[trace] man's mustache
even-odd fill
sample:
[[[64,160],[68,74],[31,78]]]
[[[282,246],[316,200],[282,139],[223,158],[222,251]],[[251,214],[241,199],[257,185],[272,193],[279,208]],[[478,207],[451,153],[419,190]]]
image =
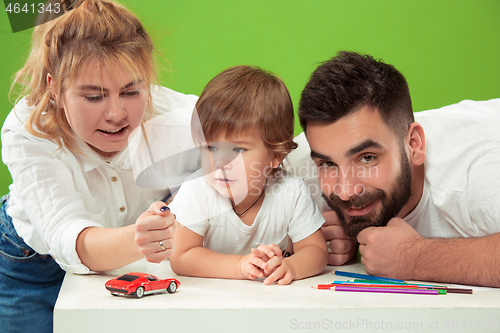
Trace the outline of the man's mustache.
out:
[[[339,196],[335,194],[331,194],[328,196],[323,193],[323,197],[332,205],[342,209],[348,209],[354,207],[360,208],[365,206],[377,200],[381,200],[384,201],[387,197],[385,191],[377,189],[372,192],[361,195],[357,195],[352,197],[347,201],[342,200]]]

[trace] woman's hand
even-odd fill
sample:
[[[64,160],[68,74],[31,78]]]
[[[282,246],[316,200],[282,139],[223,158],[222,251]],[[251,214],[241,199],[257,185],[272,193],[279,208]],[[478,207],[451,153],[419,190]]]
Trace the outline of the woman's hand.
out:
[[[136,228],[135,241],[139,247],[140,251],[149,262],[158,263],[171,257],[173,253],[173,248],[174,246],[172,237],[175,229],[174,221],[175,219],[169,208],[163,202],[159,201],[152,204],[147,211],[140,215],[135,224]]]

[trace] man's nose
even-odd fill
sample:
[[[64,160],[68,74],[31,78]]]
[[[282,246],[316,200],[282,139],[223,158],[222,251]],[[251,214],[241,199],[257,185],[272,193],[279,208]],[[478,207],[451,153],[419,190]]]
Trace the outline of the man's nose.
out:
[[[353,196],[362,194],[362,189],[364,189],[364,185],[360,183],[352,167],[340,170],[340,174],[338,176],[338,181],[335,190],[336,194],[341,200],[345,201],[349,201]]]

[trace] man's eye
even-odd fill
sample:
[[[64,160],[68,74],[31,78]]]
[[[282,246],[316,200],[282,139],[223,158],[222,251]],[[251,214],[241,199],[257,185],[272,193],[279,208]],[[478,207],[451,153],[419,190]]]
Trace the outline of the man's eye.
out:
[[[335,166],[335,163],[334,163],[330,161],[322,161],[318,163],[318,167],[325,168],[330,168]]]
[[[374,161],[375,157],[371,155],[366,155],[362,157],[361,160],[361,161],[365,163],[369,163],[373,161]]]

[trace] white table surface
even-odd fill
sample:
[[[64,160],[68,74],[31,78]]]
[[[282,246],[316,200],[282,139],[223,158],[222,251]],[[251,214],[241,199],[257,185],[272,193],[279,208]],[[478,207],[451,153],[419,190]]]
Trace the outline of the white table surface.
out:
[[[330,272],[337,270],[366,273],[361,263],[357,262],[339,267],[328,266],[322,275],[294,282],[289,286],[265,285],[259,281],[194,278],[174,275],[168,261],[158,264],[152,264],[142,260],[120,269],[100,275],[66,275],[54,312],[54,333],[101,332],[289,332],[475,332],[500,332],[500,289],[473,287],[473,295],[461,294],[451,294],[438,296],[339,292],[313,289],[312,286],[348,279],[335,276]],[[106,281],[122,274],[135,271],[149,273],[161,278],[175,277],[182,283],[176,293],[146,296],[140,299],[113,296],[103,287]]]

